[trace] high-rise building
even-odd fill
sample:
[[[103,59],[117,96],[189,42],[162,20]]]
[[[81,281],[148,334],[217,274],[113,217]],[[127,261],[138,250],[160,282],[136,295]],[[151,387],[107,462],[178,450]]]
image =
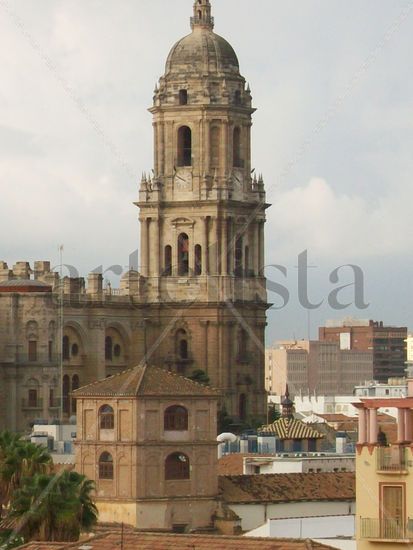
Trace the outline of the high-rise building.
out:
[[[319,329],[319,339],[323,341],[335,342],[339,343],[341,349],[364,351],[371,351],[373,355],[373,376],[376,381],[386,382],[389,378],[398,377],[403,377],[405,373],[407,356],[406,351],[407,327],[385,326],[383,322],[368,320],[345,319],[341,321],[329,321],[326,326]]]
[[[340,349],[339,343],[324,341],[314,341],[303,340],[299,341],[287,341],[279,342],[275,349],[266,349],[266,387],[269,392],[278,395],[282,395],[287,383],[292,394],[316,394],[325,396],[344,395],[351,395],[356,385],[372,378],[373,370],[373,356],[371,351]]]

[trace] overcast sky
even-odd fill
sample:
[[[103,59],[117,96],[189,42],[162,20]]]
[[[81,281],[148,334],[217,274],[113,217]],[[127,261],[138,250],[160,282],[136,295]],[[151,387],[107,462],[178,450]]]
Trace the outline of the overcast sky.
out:
[[[269,202],[267,233],[267,263],[286,266],[287,278],[273,268],[267,272],[274,281],[287,287],[291,298],[286,308],[271,311],[268,341],[288,337],[307,337],[309,324],[312,337],[323,320],[351,315],[413,327],[412,289],[413,201],[413,0],[214,0],[215,31],[231,42],[239,57],[242,72],[251,85],[254,101],[253,166],[264,174]],[[155,83],[163,71],[167,54],[176,40],[188,33],[193,0],[0,0],[0,259],[7,261],[45,259],[58,263],[58,244],[65,243],[64,262],[76,266],[82,275],[99,266],[128,265],[128,257],[138,246],[137,209],[133,205],[141,172],[152,167],[152,126],[149,112]],[[339,285],[329,282],[329,275],[338,265],[357,264],[365,273],[365,301],[371,303],[368,309],[335,311],[325,304],[308,315],[297,298],[297,257],[305,249],[313,266],[309,276],[309,298],[314,302],[327,301],[329,293]],[[352,283],[351,270],[342,270],[342,284]],[[269,300],[282,305],[277,293],[269,293]],[[351,289],[340,298],[351,298]]]

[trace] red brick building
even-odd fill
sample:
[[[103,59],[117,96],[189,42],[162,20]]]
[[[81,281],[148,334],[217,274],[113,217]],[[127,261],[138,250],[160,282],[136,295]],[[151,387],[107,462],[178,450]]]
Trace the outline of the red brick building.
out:
[[[326,327],[319,327],[319,340],[339,343],[342,350],[373,351],[373,375],[375,380],[384,382],[393,377],[403,377],[405,373],[407,357],[407,352],[405,340],[407,339],[407,327],[385,326],[383,322],[358,320],[349,319],[344,321],[328,323]]]

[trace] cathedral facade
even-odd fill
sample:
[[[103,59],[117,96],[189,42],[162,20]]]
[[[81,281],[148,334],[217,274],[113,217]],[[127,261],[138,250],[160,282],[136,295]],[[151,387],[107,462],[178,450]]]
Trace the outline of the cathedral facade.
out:
[[[139,270],[124,273],[119,289],[103,288],[102,276],[93,272],[87,280],[62,278],[51,271],[49,262],[36,262],[34,268],[22,261],[10,269],[5,262],[0,264],[0,404],[0,428],[23,429],[35,419],[67,418],[76,413],[76,403],[70,393],[83,385],[138,365],[148,363],[185,376],[202,373],[220,393],[220,408],[237,422],[264,418],[266,413],[264,350],[267,302],[264,267],[264,230],[266,205],[263,179],[254,175],[251,163],[251,132],[253,109],[250,89],[240,72],[237,56],[229,43],[214,32],[214,21],[209,0],[196,0],[191,21],[191,33],[176,43],[168,56],[165,72],[155,89],[153,102],[154,164],[151,174],[141,178],[138,201],[141,242]]]

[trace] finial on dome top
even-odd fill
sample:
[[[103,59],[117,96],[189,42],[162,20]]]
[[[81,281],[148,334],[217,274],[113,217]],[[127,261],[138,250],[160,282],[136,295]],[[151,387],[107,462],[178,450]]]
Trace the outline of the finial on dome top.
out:
[[[214,25],[214,19],[211,15],[211,4],[209,0],[195,0],[194,7],[194,14],[191,18],[191,29],[200,28],[205,28],[213,31]]]

